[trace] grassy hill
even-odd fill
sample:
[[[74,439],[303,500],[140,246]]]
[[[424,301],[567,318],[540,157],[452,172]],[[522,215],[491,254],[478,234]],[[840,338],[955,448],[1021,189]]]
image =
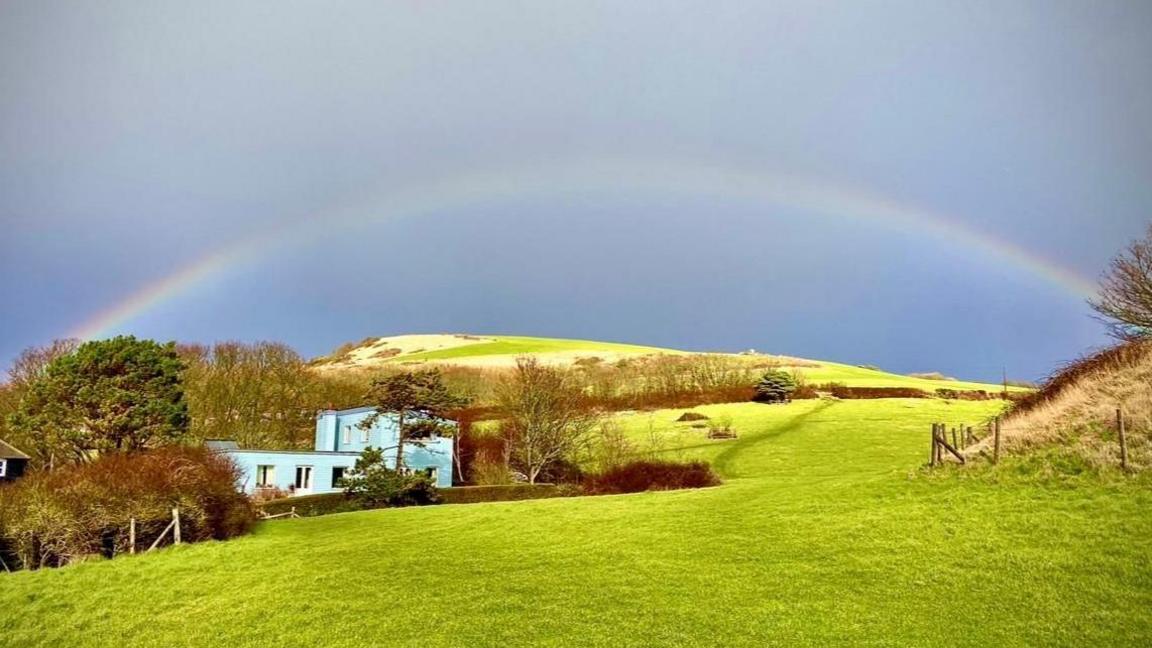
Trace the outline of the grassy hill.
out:
[[[653,355],[687,355],[695,352],[648,346],[586,340],[516,336],[482,336],[462,334],[434,334],[369,338],[357,344],[346,345],[328,357],[316,361],[315,366],[323,370],[350,370],[429,363],[491,368],[511,367],[518,355],[534,355],[546,363],[570,364],[595,358],[608,362]],[[775,355],[718,354],[752,364],[775,363],[783,367],[797,369],[810,384],[837,382],[852,387],[907,387],[933,392],[938,389],[1001,391],[1000,385],[964,381],[923,379],[839,363]]]
[[[1127,443],[1129,469],[1137,471],[1152,467],[1152,378],[1152,342],[1138,341],[1119,345],[1084,358],[1066,367],[1046,382],[1042,389],[1032,394],[1004,419],[1002,443],[1006,451],[1037,454],[1045,452],[1056,455],[1058,461],[1079,463],[1086,470],[1115,469],[1120,455],[1115,411],[1122,408],[1127,419]],[[989,449],[986,443],[971,449],[974,453]]]
[[[60,569],[0,576],[0,643],[11,645],[444,645],[847,645],[1148,645],[1152,640],[1152,489],[1131,479],[1106,482],[1072,478],[1053,484],[1020,477],[1010,462],[974,474],[945,470],[929,477],[920,468],[927,456],[927,426],[934,420],[977,422],[1000,411],[1001,403],[890,399],[867,401],[807,401],[777,406],[737,404],[695,408],[713,417],[730,417],[741,435],[733,441],[706,441],[702,431],[675,426],[676,410],[620,418],[637,440],[653,432],[670,437],[667,455],[710,459],[728,482],[707,490],[374,511],[261,524],[253,536]]]

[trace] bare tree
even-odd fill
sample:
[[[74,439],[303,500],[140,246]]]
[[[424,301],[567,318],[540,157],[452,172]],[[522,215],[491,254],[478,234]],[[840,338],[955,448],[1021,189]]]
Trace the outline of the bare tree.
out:
[[[1099,297],[1088,301],[1091,306],[1109,327],[1111,335],[1122,340],[1129,340],[1149,337],[1152,333],[1152,226],[1150,226],[1144,238],[1132,242],[1125,251],[1114,258],[1102,278]]]
[[[497,386],[496,395],[503,418],[501,428],[508,445],[510,459],[525,471],[530,483],[535,483],[542,471],[558,460],[574,458],[586,449],[601,419],[600,415],[589,407],[582,391],[568,369],[543,365],[533,356],[518,357],[515,370]]]
[[[51,444],[46,443],[42,435],[31,434],[29,430],[22,430],[11,425],[11,418],[18,410],[21,402],[31,387],[46,375],[48,367],[53,360],[73,353],[81,343],[78,339],[58,339],[45,346],[25,348],[13,362],[9,369],[7,382],[0,382],[0,439],[5,439],[31,454],[33,467],[52,466],[55,449]]]
[[[13,362],[8,371],[10,383],[18,390],[23,390],[44,376],[50,363],[57,358],[73,353],[79,346],[80,340],[70,338],[68,339],[56,339],[48,345],[41,347],[31,347],[24,349]]]

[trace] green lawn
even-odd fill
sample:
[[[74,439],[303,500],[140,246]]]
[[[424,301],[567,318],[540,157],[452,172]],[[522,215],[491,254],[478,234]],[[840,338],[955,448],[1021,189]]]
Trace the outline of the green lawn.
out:
[[[929,422],[977,422],[1000,406],[997,402],[953,403],[937,400],[799,401],[785,406],[738,404],[695,408],[713,416],[730,416],[741,437],[732,441],[708,442],[701,431],[672,423],[679,410],[631,416],[623,422],[634,436],[669,435],[670,453],[710,459],[728,479],[726,485],[707,490],[363,512],[264,524],[250,537],[224,543],[181,547],[150,555],[0,577],[0,644],[7,645],[605,645],[1016,645],[1150,645],[1152,639],[1152,493],[1145,480],[1080,478],[1043,482],[1015,477],[1011,461],[991,471],[923,476]]]

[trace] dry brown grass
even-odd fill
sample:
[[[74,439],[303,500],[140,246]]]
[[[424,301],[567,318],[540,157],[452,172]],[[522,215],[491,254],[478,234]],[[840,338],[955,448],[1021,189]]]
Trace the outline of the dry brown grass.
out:
[[[1152,342],[1127,342],[1085,357],[1064,367],[1045,382],[1043,388],[1019,402],[1002,421],[1002,448],[1009,452],[1020,452],[1048,446],[1065,446],[1098,468],[1118,466],[1120,453],[1116,425],[1116,409],[1124,409],[1130,469],[1139,470],[1152,465]],[[991,438],[974,447],[973,451],[988,450]]]

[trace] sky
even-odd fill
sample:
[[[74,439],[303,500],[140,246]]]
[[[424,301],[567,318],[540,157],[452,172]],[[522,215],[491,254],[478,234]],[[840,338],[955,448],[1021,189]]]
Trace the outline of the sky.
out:
[[[121,334],[180,341],[279,340],[310,358],[364,337],[419,332],[497,333],[603,339],[699,350],[755,350],[971,378],[1037,378],[1107,340],[1085,301],[1112,256],[1147,227],[1152,214],[1152,4],[1142,0],[885,2],[502,2],[62,2],[0,2],[0,368],[26,347],[69,336],[98,338]]]

